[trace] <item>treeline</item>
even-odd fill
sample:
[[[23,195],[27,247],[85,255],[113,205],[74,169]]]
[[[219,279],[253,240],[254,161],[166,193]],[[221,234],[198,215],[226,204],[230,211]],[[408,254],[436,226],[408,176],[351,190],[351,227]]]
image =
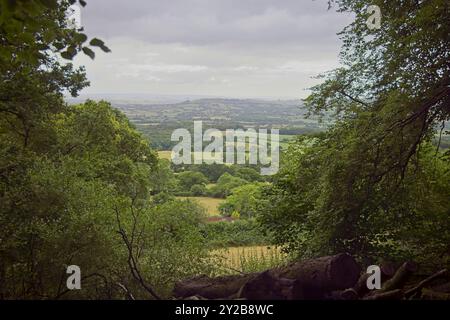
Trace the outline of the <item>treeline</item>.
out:
[[[171,165],[175,173],[174,177],[175,179],[174,190],[176,195],[181,196],[205,196],[217,198],[225,198],[231,194],[233,189],[237,187],[256,182],[260,182],[267,181],[269,178],[260,175],[258,166],[250,166],[214,164],[208,165],[202,164],[200,165]]]

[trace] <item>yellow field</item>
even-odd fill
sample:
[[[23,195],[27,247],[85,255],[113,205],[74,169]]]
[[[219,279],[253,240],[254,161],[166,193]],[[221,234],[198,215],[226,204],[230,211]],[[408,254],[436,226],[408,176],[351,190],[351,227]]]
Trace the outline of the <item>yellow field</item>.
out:
[[[220,204],[225,201],[224,199],[220,199],[207,197],[178,197],[176,198],[183,199],[188,199],[196,202],[205,209],[209,217],[210,216],[219,216],[220,213],[218,209]]]
[[[213,253],[220,257],[220,264],[225,271],[253,272],[260,271],[281,265],[286,261],[286,255],[280,251],[282,249],[272,246],[250,246],[248,247],[233,247],[214,250]]]
[[[160,159],[165,159],[171,161],[171,152],[173,151],[168,150],[170,151],[159,151],[157,152]]]
[[[163,150],[165,151],[159,151],[157,152],[160,159],[165,159],[171,161],[171,157],[172,151],[168,150]],[[204,155],[200,154],[200,156],[202,156],[203,161],[208,160],[215,160],[213,159],[215,158],[210,155],[205,153]],[[191,152],[192,159],[192,163],[194,163],[194,158],[197,156],[198,152]]]
[[[203,158],[202,159],[203,163],[208,160],[212,162],[217,159],[215,159],[215,157],[208,153],[195,152],[191,152],[192,159],[192,163],[194,163],[194,159],[198,156]],[[160,154],[159,158],[167,159],[171,162],[171,151],[159,151],[158,154]],[[226,153],[224,149],[224,154],[222,160],[222,164],[229,166],[233,164],[227,163],[226,160]],[[245,154],[245,160],[247,164],[249,161],[249,153],[247,150]],[[270,155],[266,157],[270,160],[271,156]],[[235,159],[236,157],[236,152],[235,154]]]

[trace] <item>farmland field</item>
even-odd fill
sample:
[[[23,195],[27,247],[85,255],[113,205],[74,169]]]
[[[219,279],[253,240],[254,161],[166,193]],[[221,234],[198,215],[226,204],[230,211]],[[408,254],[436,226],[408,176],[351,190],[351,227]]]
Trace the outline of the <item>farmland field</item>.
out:
[[[160,159],[165,159],[171,161],[171,152],[170,150],[168,151],[158,151],[158,155]]]
[[[221,264],[225,271],[253,272],[260,271],[283,264],[287,259],[286,255],[280,251],[282,249],[272,246],[250,246],[246,247],[231,247],[214,250],[213,253],[217,254],[221,259]]]
[[[295,140],[296,135],[283,135],[279,134],[279,142],[281,149],[286,150],[289,145],[291,141]],[[166,159],[171,161],[171,150],[162,150],[157,152],[160,159]],[[248,161],[249,155],[249,150],[250,144],[248,140],[246,140],[245,145],[246,161]],[[205,160],[214,160],[214,156],[208,153],[203,153],[202,157],[204,161]],[[264,144],[270,145],[270,136],[268,141],[264,139],[260,138],[259,143]],[[224,154],[223,161],[225,162],[226,151],[225,146],[229,143],[225,142],[224,145]],[[196,156],[197,152],[191,152],[192,158],[192,162]],[[236,148],[243,143],[235,142],[234,144]],[[257,148],[257,144],[255,147]]]
[[[176,198],[182,199],[186,199],[191,200],[196,202],[205,209],[209,217],[210,216],[217,216],[220,214],[219,209],[218,210],[220,204],[226,200],[222,199],[207,197],[178,197]]]
[[[284,149],[290,136],[300,134],[323,131],[327,126],[328,120],[321,123],[314,117],[306,118],[307,111],[300,101],[293,100],[281,101],[225,99],[201,99],[193,101],[186,101],[175,103],[154,103],[150,102],[136,103],[113,99],[113,106],[124,112],[137,129],[149,138],[152,147],[157,150],[168,150],[178,143],[171,141],[171,133],[178,128],[185,128],[192,132],[194,119],[203,121],[203,129],[216,128],[220,130],[231,129],[269,129],[280,129],[280,142]]]

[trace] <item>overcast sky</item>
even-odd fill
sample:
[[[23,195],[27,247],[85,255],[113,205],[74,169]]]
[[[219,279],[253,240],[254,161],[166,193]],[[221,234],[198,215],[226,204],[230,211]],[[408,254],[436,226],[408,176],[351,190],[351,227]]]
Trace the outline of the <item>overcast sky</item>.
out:
[[[105,41],[112,51],[108,54],[98,52],[94,62],[83,56],[76,58],[76,63],[86,66],[91,86],[83,92],[89,94],[106,93],[172,95],[201,95],[226,97],[301,98],[307,95],[306,89],[318,81],[313,76],[338,66],[338,54],[341,43],[336,33],[352,20],[350,16],[327,9],[327,0],[126,0],[90,0],[81,12],[82,24],[89,35],[98,37]]]

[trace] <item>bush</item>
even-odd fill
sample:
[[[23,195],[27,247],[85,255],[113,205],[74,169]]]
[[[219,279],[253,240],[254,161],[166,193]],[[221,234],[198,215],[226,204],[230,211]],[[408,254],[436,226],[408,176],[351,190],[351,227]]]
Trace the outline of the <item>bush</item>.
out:
[[[178,181],[180,191],[188,191],[195,185],[206,185],[208,182],[207,178],[201,173],[199,172],[187,171],[183,171],[185,172],[177,173],[176,177]]]
[[[206,194],[207,192],[206,186],[204,185],[196,184],[191,187],[190,192],[192,196],[202,196]]]
[[[262,200],[262,194],[261,189],[265,185],[261,183],[259,184],[246,184],[232,189],[232,194],[227,197],[225,202],[220,205],[219,209],[222,215],[228,216],[235,212],[239,213],[239,216],[245,218],[251,218],[256,216],[258,212],[259,208],[259,204]]]
[[[249,167],[247,166],[235,165],[231,167],[233,170],[232,175],[248,181],[251,182],[265,181],[265,177],[261,175],[258,168]]]
[[[137,241],[136,250],[140,252],[139,265],[147,283],[151,284],[158,294],[163,297],[169,297],[175,283],[180,280],[200,274],[208,274],[214,271],[214,267],[209,257],[208,247],[201,231],[205,216],[203,208],[190,201],[182,200],[173,200],[160,205],[147,207],[135,212],[138,217],[136,236]],[[128,235],[132,233],[134,225],[129,221],[127,228]],[[131,212],[125,212],[120,216],[126,218]],[[140,298],[149,298],[144,293]],[[132,218],[131,214],[128,219]]]
[[[231,191],[235,188],[245,184],[248,183],[246,180],[239,178],[233,176],[228,173],[225,173],[218,179],[217,184],[210,188],[209,193],[210,196],[218,198],[225,198],[233,192]]]

